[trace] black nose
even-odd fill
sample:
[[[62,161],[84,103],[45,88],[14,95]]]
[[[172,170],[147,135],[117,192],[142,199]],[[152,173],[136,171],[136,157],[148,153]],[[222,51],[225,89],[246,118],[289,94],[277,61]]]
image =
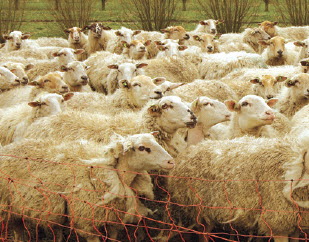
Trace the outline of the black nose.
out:
[[[143,46],[141,47],[140,48],[140,49],[145,50],[145,47]]]
[[[22,84],[27,84],[29,80],[27,77],[23,77],[22,80],[23,78]]]
[[[16,43],[16,46],[21,46],[21,43]]]
[[[216,33],[216,29],[211,29],[211,33]]]
[[[64,90],[68,90],[69,89],[68,86],[62,86],[62,87]]]
[[[211,46],[206,47],[210,50],[212,50],[213,47]]]
[[[160,95],[158,96],[162,97],[162,92],[160,91],[154,91],[154,93]]]
[[[276,52],[281,56],[282,56],[283,52],[284,51],[280,50]]]
[[[269,39],[271,39],[270,35],[268,38]]]
[[[267,95],[267,99],[270,99],[274,97],[273,95]]]
[[[86,81],[87,79],[88,81],[88,76],[81,76],[81,79]]]

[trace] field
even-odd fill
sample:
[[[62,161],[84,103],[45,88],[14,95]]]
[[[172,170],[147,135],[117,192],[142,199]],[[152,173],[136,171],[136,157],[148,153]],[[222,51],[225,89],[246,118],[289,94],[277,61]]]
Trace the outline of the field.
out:
[[[31,0],[26,4],[25,19],[21,28],[22,31],[32,33],[32,37],[36,38],[44,36],[47,37],[65,37],[64,33],[59,29],[56,22],[55,22],[48,5],[45,1],[35,1]],[[133,23],[123,22],[121,20],[125,21],[127,17],[123,10],[123,6],[121,4],[121,0],[107,0],[105,12],[100,10],[100,3],[98,2],[96,9],[98,9],[94,14],[92,20],[100,21],[113,28],[118,28],[122,26],[136,28]],[[197,0],[188,0],[187,7],[187,11],[181,11],[181,1],[179,0],[179,2],[174,25],[182,25],[188,30],[193,30],[199,20],[207,19],[209,18],[201,11]],[[253,26],[257,23],[265,20],[269,20],[273,21],[278,20],[278,15],[276,14],[274,6],[270,3],[269,12],[264,12],[264,4],[262,0],[258,0],[256,4],[258,10],[254,16],[251,17],[251,22],[247,24]]]

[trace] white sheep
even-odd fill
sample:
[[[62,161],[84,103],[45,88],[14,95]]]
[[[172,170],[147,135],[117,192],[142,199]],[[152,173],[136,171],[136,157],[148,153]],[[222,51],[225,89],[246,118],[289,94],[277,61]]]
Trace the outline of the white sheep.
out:
[[[21,81],[21,84],[25,85],[28,83],[29,79],[26,73],[26,72],[32,68],[33,68],[33,64],[23,65],[22,63],[10,62],[4,62],[6,63],[2,63],[1,66],[8,68],[11,72],[15,74]]]
[[[204,20],[200,21],[196,28],[193,31],[189,32],[192,36],[192,34],[205,33],[215,35],[217,34],[217,25],[224,23],[224,20],[219,20],[207,19],[209,20]]]
[[[90,92],[92,91],[89,85],[88,86],[89,79],[87,75],[86,70],[87,66],[82,62],[76,61],[72,61],[74,62],[71,62],[66,65],[61,66],[61,71],[65,73],[63,73],[63,79],[64,81],[68,86],[71,92]]]
[[[76,61],[76,55],[80,54],[84,52],[85,51],[81,49],[77,50],[74,50],[70,48],[62,48],[61,50],[54,53],[53,54],[54,57],[57,57],[52,60],[39,60],[34,63],[33,62],[34,66],[31,70],[28,71],[28,77],[32,80],[37,77],[40,76],[44,75],[50,72],[56,71],[60,71],[62,65],[65,65],[73,61]]]
[[[263,40],[267,40],[271,38],[265,31],[259,28],[246,28],[242,33],[238,34],[234,33],[224,34],[220,36],[219,40],[220,46],[219,48],[220,52],[227,52],[225,53],[236,51],[245,51],[251,53],[256,53],[261,54],[263,49],[261,45],[259,45],[258,41]]]
[[[238,98],[234,90],[224,83],[219,81],[200,80],[196,80],[192,82],[184,85],[183,85],[169,93],[180,97],[181,97],[181,99],[187,102],[193,102],[197,97],[202,96],[206,96],[213,99],[216,99],[222,102],[229,99],[238,99]],[[168,95],[168,93],[165,94]]]
[[[309,38],[305,39],[307,40],[302,41],[298,41],[294,42],[294,45],[300,48],[299,49],[299,51],[298,49],[299,54],[297,58],[296,57],[296,61],[297,63],[301,61],[302,59],[309,58]]]
[[[117,136],[112,138],[111,142],[105,146],[95,143],[65,142],[61,144],[52,140],[26,140],[1,148],[1,154],[14,154],[18,157],[31,157],[29,160],[4,156],[0,164],[1,170],[5,173],[4,178],[19,182],[15,185],[1,183],[0,190],[1,194],[1,204],[14,207],[9,211],[16,214],[15,221],[21,221],[9,225],[16,232],[14,240],[19,240],[23,238],[23,225],[22,221],[26,220],[29,225],[52,229],[58,242],[62,240],[62,228],[67,221],[74,227],[79,235],[92,242],[99,242],[101,238],[117,239],[117,233],[123,228],[116,225],[120,223],[138,223],[142,217],[153,213],[139,201],[137,194],[153,193],[150,178],[146,185],[135,179],[139,177],[149,177],[147,171],[164,169],[169,170],[174,167],[171,156],[157,143],[151,134],[138,134],[125,137]],[[1,210],[1,217],[9,222],[10,215],[7,211]],[[101,233],[98,227],[106,226],[107,233]],[[31,233],[27,233],[31,241]],[[24,206],[23,212],[19,211]],[[45,162],[50,159],[53,162]],[[146,190],[140,190],[143,186]],[[48,206],[45,205],[48,199]],[[18,206],[11,206],[18,203]],[[27,214],[26,219],[23,214]]]
[[[219,52],[219,44],[214,35],[210,34],[196,34],[192,36],[191,37],[186,43],[188,46],[189,44],[188,48],[190,49],[190,47],[195,46],[200,47],[201,50],[199,51],[204,52],[209,54],[211,53],[215,53]]]
[[[172,83],[166,85],[165,82],[171,83],[162,78],[158,77],[159,78],[150,79],[152,78],[142,75],[134,77],[130,80],[123,80],[119,81],[119,89],[117,89],[113,95],[107,96],[101,93],[79,93],[74,96],[68,103],[68,107],[80,111],[84,111],[93,113],[97,113],[110,115],[114,115],[121,112],[130,111],[137,111],[141,109],[150,99],[157,99],[161,98],[164,93],[163,89],[170,87],[170,89],[175,88]],[[164,88],[160,87],[165,84]]]
[[[134,40],[130,43],[128,43],[124,41],[122,42],[124,46],[122,54],[123,55],[127,58],[137,60],[143,60],[147,59],[148,54],[147,45],[148,47],[151,43],[151,40],[148,40],[143,43],[143,42],[138,40]]]
[[[35,41],[39,46],[44,47],[52,46],[64,48],[68,48],[69,46],[69,41],[63,38],[51,37],[41,37],[35,40]]]
[[[46,92],[62,94],[67,93],[69,90],[68,86],[65,83],[61,74],[57,72],[54,72],[38,78],[30,83],[26,86],[21,86],[5,92],[0,95],[0,108],[10,107],[14,105],[19,104],[23,102],[29,102],[33,100],[36,96],[43,92]]]
[[[64,32],[68,34],[68,37],[69,47],[73,49],[82,49],[86,50],[86,48],[88,40],[88,36],[83,33],[81,28],[76,27],[72,27],[72,28],[65,29]],[[77,60],[82,61],[86,59],[87,58],[87,54],[85,51],[83,54],[77,55]]]
[[[271,37],[280,36],[284,38],[292,41],[303,40],[307,39],[309,36],[309,28],[308,26],[294,27],[296,26],[286,27],[281,27],[277,26],[278,22],[275,22],[265,21],[259,24],[261,28],[265,30]]]
[[[289,80],[285,81],[285,86],[278,97],[279,101],[276,107],[279,111],[288,117],[292,117],[298,110],[309,103],[309,74],[305,73],[295,75],[295,76]]]
[[[158,54],[157,54],[156,58],[172,57],[176,57],[181,55],[180,52],[185,50],[186,48],[187,50],[187,46],[184,45],[180,45],[178,40],[167,39],[159,42],[157,42],[157,47],[159,50]]]
[[[304,132],[309,130],[309,106],[308,104],[302,108],[298,111],[296,112],[291,121],[291,130],[289,134],[292,137],[300,137]]]
[[[190,147],[180,154],[174,162],[178,165],[169,173],[167,190],[170,198],[164,212],[169,214],[169,220],[163,221],[168,224],[167,229],[168,233],[172,227],[177,231],[184,228],[193,228],[192,224],[200,225],[201,230],[196,232],[206,239],[217,239],[213,237],[211,231],[215,226],[232,228],[238,231],[256,231],[259,236],[271,236],[276,241],[288,241],[288,237],[294,233],[297,228],[307,228],[308,199],[307,195],[308,183],[308,168],[309,156],[305,157],[305,152],[309,152],[308,147],[304,152],[290,140],[243,137],[232,140],[218,141],[205,141],[197,145],[193,149]],[[298,212],[286,212],[295,210],[296,207]],[[191,233],[197,231],[193,229]]]
[[[10,143],[18,140],[22,138],[24,133],[28,126],[40,118],[45,117],[56,114],[62,111],[64,106],[63,101],[69,100],[73,95],[73,93],[68,93],[63,96],[53,93],[46,93],[48,94],[43,94],[31,102],[22,104],[16,105],[10,108],[3,109],[1,110],[0,125],[0,139],[1,145],[6,145]]]
[[[242,51],[240,52],[221,53],[217,53],[210,55],[204,55],[202,61],[199,65],[200,78],[205,79],[220,79],[236,69],[247,68],[262,68],[266,66],[262,58],[259,54],[247,53]]]
[[[113,116],[109,116],[91,113],[74,111],[68,111],[52,117],[43,118],[29,126],[24,136],[28,138],[42,138],[47,137],[59,140],[61,139],[71,140],[82,139],[91,140],[107,144],[111,136],[114,132],[124,135],[134,134],[147,131],[160,131],[156,138],[158,141],[171,155],[176,155],[177,151],[170,143],[173,136],[178,129],[185,127],[194,128],[196,122],[196,118],[186,104],[182,102],[180,98],[175,96],[168,96],[155,101],[147,105],[139,112],[123,112]],[[179,142],[186,142],[182,140]]]
[[[3,37],[6,41],[4,48],[5,51],[8,52],[21,49],[21,48],[25,48],[26,46],[25,42],[22,40],[25,40],[29,38],[30,36],[30,34],[23,33],[20,31],[14,31],[8,34],[9,35],[4,34]]]
[[[184,41],[189,39],[190,37],[186,30],[181,26],[170,26],[164,29],[160,29],[162,30],[160,31],[164,33],[164,38],[166,39],[179,40],[179,44],[183,44]]]
[[[0,88],[0,94],[3,95],[3,93],[1,93],[2,92],[12,89],[17,86],[18,86],[21,84],[21,80],[13,73],[8,69],[6,67],[0,66]]]
[[[305,73],[309,73],[309,58],[305,59],[304,59],[300,61],[301,67],[302,72],[301,70],[301,72]]]

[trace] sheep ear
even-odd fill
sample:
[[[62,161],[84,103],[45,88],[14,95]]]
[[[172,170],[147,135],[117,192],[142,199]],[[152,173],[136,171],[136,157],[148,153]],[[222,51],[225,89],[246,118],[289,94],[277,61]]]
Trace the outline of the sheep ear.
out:
[[[171,83],[170,87],[169,85],[169,90],[172,90],[179,87],[183,85],[185,85],[185,83]]]
[[[163,45],[157,45],[157,48],[161,51],[163,51],[167,48]]]
[[[27,104],[31,107],[37,107],[42,105],[42,103],[38,101],[34,101],[36,102],[30,102]]]
[[[33,68],[35,66],[33,64],[29,64],[25,66],[24,70],[27,71]]]
[[[115,34],[117,36],[123,36],[123,35],[120,31],[116,31]]]
[[[208,25],[208,23],[204,21],[200,21],[199,24],[204,25]]]
[[[237,103],[233,100],[228,100],[224,102],[229,111],[230,111],[234,112],[239,110],[238,106],[237,108]]]
[[[106,67],[110,68],[108,69],[118,69],[118,65],[110,65]]]
[[[30,38],[30,34],[23,34],[21,38],[23,40]]]
[[[148,64],[146,63],[138,63],[140,64],[136,64],[136,68],[142,68],[148,66]]]
[[[278,22],[273,22],[273,25],[278,25],[280,23]]]
[[[64,32],[68,34],[70,33],[72,29],[70,27],[69,29],[65,29]]]
[[[216,24],[218,25],[225,22],[224,20],[220,19],[218,20],[216,20]]]
[[[164,77],[158,77],[153,79],[152,78],[153,83],[157,85],[159,85],[165,82],[166,80],[166,78]]]
[[[131,46],[125,41],[121,41],[121,43],[125,48],[129,48]]]
[[[154,131],[149,133],[155,137],[157,137],[160,133],[160,131]]]
[[[0,49],[4,47],[5,45],[5,43],[1,43],[0,45]]]
[[[302,66],[309,66],[309,61],[302,61],[300,62]]]
[[[36,80],[34,81],[32,81],[28,83],[28,85],[35,86],[40,86],[40,83]]]
[[[256,78],[249,81],[253,84],[259,84],[260,83],[260,79],[258,78]]]
[[[141,30],[137,30],[133,32],[133,35],[136,35],[141,33]]]
[[[159,117],[161,114],[161,110],[159,106],[157,105],[153,105],[149,107],[148,110],[148,114],[153,117]]]
[[[201,41],[202,40],[198,35],[195,35],[194,34],[193,39],[197,41]]]
[[[10,39],[9,35],[5,34],[3,34],[3,39],[8,40]]]
[[[261,45],[267,45],[267,46],[271,44],[267,41],[263,40],[260,40],[257,42]]]
[[[182,46],[178,46],[178,48],[181,52],[182,51],[188,48],[187,46],[181,45]]]
[[[289,88],[295,86],[296,82],[297,81],[289,80],[287,82],[286,80],[285,86]]]
[[[69,68],[64,65],[63,64],[60,68],[60,71],[65,72],[69,71]]]
[[[161,29],[160,31],[164,33],[168,33],[171,32],[167,29]]]
[[[281,76],[277,76],[276,79],[277,82],[282,82],[286,80],[287,78],[288,77]]]
[[[145,46],[149,46],[151,44],[152,40],[148,40],[145,42],[144,43]]]
[[[295,43],[294,41],[294,45],[300,47],[304,47],[306,44],[304,42],[300,41],[296,41]]]
[[[155,41],[155,44],[161,46],[159,45],[164,45],[164,43],[160,41]]]
[[[121,80],[119,84],[120,84],[120,87],[130,89],[131,88],[131,84],[126,80]]]
[[[105,30],[111,30],[112,28],[108,26],[103,26],[102,28]]]
[[[54,57],[56,57],[60,56],[59,53],[60,52],[55,52],[51,55]]]
[[[273,98],[267,101],[267,105],[270,107],[272,107],[277,103],[279,99],[275,98]]]
[[[75,53],[76,55],[84,53],[86,51],[83,49],[78,49],[74,51],[74,55]]]
[[[191,108],[192,112],[197,112],[199,109],[199,100],[200,102],[199,97],[195,99],[191,104]]]
[[[74,93],[70,92],[72,93],[67,93],[63,95],[64,101],[67,101],[71,99],[74,95]]]

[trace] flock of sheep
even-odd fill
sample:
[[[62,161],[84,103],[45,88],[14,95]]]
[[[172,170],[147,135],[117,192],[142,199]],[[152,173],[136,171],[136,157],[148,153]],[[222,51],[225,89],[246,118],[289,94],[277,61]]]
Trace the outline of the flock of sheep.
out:
[[[182,26],[171,26],[159,32],[136,31],[123,27],[115,31],[99,23],[94,23],[83,28],[73,27],[65,30],[69,40],[58,38],[40,38],[32,41],[29,34],[14,31],[4,36],[5,42],[0,50],[0,148],[1,162],[0,205],[1,237],[24,241],[49,237],[56,241],[63,241],[63,229],[71,231],[65,237],[80,236],[91,242],[114,240],[157,240],[194,241],[197,233],[201,241],[216,240],[212,233],[213,229],[237,235],[268,236],[276,241],[284,242],[291,238],[306,238],[309,224],[309,73],[309,26],[280,28],[277,22],[265,21],[257,27],[245,29],[242,33],[217,34],[217,25],[224,21],[208,19],[200,22],[194,31],[186,31]],[[146,225],[156,221],[157,228]]]

